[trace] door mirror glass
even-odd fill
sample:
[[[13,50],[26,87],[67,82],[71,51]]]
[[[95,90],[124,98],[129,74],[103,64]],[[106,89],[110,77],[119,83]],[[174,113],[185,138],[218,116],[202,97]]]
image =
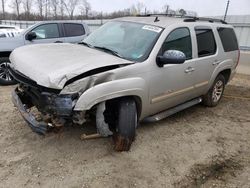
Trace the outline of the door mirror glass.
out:
[[[161,67],[162,67],[166,64],[182,64],[184,63],[186,59],[186,55],[182,52],[177,50],[169,50],[165,52],[164,52],[163,56],[159,56],[157,57],[157,61],[156,61],[158,66]]]
[[[26,40],[32,41],[33,40],[37,38],[37,36],[35,32],[31,32],[26,35]]]

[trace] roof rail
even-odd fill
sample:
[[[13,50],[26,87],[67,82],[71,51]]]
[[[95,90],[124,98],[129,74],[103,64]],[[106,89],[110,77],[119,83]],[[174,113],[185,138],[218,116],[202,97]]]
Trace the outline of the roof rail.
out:
[[[223,24],[227,24],[227,22],[223,20],[219,19],[211,18],[203,17],[199,17],[189,16],[178,14],[147,14],[143,15],[135,15],[138,17],[143,17],[158,16],[165,16],[179,18],[185,18],[184,21],[184,22],[188,22],[203,21],[207,21],[211,23],[218,22],[222,23]]]
[[[219,19],[210,18],[202,17],[192,17],[187,16],[183,18],[187,18],[183,20],[185,21],[183,22],[188,22],[203,21],[207,21],[211,23],[218,22],[222,23],[223,24],[227,24],[227,22],[223,20]]]

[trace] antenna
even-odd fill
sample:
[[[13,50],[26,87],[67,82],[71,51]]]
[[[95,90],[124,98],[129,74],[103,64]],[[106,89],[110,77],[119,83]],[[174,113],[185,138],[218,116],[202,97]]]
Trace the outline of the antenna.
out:
[[[224,17],[224,21],[226,21],[226,19],[229,7],[230,1],[231,0],[228,0],[225,13]]]

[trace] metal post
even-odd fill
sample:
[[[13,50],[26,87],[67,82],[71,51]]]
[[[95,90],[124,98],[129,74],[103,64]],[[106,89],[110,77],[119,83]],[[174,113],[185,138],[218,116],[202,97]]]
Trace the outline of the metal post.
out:
[[[224,21],[226,21],[226,19],[229,7],[230,1],[231,0],[228,0],[226,9],[224,17]]]

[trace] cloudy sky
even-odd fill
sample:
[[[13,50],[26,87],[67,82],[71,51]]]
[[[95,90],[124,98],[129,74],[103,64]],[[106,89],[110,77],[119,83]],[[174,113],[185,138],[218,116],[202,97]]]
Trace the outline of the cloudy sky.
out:
[[[187,10],[192,10],[197,12],[199,16],[212,16],[223,15],[225,11],[227,0],[88,0],[91,4],[93,10],[107,12],[113,12],[111,11],[127,8],[139,1],[144,3],[149,10],[162,10],[163,5],[168,4],[169,4],[171,9],[176,9],[183,8]],[[230,0],[230,6],[228,14],[235,15],[245,14],[249,14],[250,16],[250,0]]]

